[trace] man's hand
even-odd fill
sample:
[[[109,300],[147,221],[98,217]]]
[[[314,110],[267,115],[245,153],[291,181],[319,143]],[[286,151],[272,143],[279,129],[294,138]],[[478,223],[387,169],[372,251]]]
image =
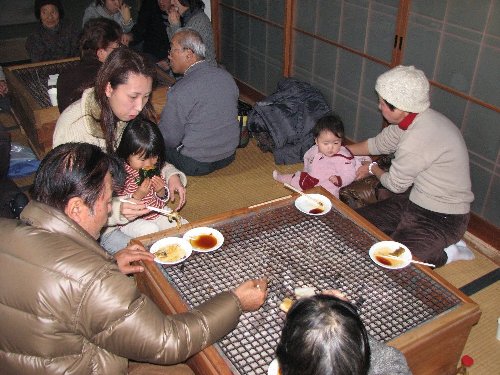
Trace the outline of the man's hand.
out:
[[[120,212],[127,220],[131,221],[141,216],[148,214],[150,211],[147,209],[145,204],[139,201],[132,198],[127,199],[135,203],[122,202],[120,207]]]
[[[234,294],[237,296],[240,301],[241,307],[243,311],[254,311],[260,308],[265,301],[267,294],[267,279],[255,279],[253,280],[249,280],[243,283],[238,287],[234,290]]]
[[[183,206],[185,204],[186,198],[186,190],[184,186],[182,184],[179,175],[176,174],[169,177],[168,182],[167,182],[169,193],[171,203],[175,201],[175,193],[177,192],[179,196],[179,203],[175,211],[179,211]]]
[[[131,265],[132,262],[137,261],[154,261],[154,255],[146,250],[143,246],[136,244],[127,247],[121,250],[114,254],[117,264],[120,270],[124,274],[131,274],[145,271],[144,270],[144,267],[137,265]]]
[[[323,290],[321,293],[321,294],[333,296],[339,299],[349,302],[349,299],[340,291],[335,289],[332,289],[328,290]]]

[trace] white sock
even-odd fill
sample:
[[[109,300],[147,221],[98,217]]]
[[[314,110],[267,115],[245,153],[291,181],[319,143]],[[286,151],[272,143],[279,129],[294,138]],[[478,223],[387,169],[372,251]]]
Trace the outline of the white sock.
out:
[[[278,171],[276,170],[274,170],[272,174],[273,175],[273,179],[277,181],[281,181],[279,179],[280,175]]]
[[[455,244],[453,244],[444,249],[446,253],[448,258],[446,264],[448,264],[454,261],[463,260],[473,260],[475,257],[473,252],[469,249],[464,241],[461,240]]]

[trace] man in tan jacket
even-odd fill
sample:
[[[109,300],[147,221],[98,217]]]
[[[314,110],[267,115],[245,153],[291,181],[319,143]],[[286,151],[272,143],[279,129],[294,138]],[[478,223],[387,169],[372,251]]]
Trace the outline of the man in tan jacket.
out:
[[[153,256],[137,245],[124,249],[114,258],[101,248],[96,240],[111,208],[112,185],[122,179],[123,173],[114,159],[93,145],[69,143],[60,146],[51,151],[42,162],[35,178],[31,201],[21,214],[21,220],[0,219],[0,282],[2,286],[0,290],[0,367],[2,374],[193,374],[187,366],[153,366],[178,364],[224,336],[236,326],[242,311],[254,311],[262,305],[266,296],[266,282],[262,280],[249,280],[233,290],[221,293],[187,313],[165,316],[149,298],[139,292],[133,279],[123,273],[140,272],[142,268],[129,263],[138,260],[151,261]],[[150,363],[128,365],[128,360]]]

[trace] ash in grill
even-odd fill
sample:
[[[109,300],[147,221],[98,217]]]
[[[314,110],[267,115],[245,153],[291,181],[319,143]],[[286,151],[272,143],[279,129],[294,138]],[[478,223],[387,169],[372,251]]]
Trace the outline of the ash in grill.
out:
[[[313,286],[317,292],[326,289],[338,289],[345,293],[357,307],[370,335],[381,341],[386,342],[431,319],[460,303],[459,299],[424,273],[412,266],[399,270],[387,270],[376,266],[369,258],[368,250],[377,239],[334,209],[325,216],[307,216],[289,205],[231,219],[219,225],[214,225],[225,237],[224,246],[216,252],[196,254],[180,266],[163,266],[162,271],[190,308],[199,304],[215,294],[235,287],[248,278],[267,277],[270,281],[267,301],[259,311],[244,314],[235,330],[222,339],[216,346],[232,365],[235,373],[244,374],[266,374],[268,365],[273,359],[285,317],[279,306],[284,297],[293,297],[294,287]]]

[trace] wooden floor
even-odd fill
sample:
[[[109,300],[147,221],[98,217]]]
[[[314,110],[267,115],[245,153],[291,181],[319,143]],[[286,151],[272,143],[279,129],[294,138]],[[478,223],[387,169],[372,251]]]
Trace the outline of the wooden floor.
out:
[[[271,153],[262,153],[252,140],[246,148],[237,150],[236,161],[228,167],[207,176],[189,178],[187,203],[180,214],[191,222],[229,210],[248,206],[288,195],[291,193],[272,179],[273,168],[285,172],[298,170],[302,165],[276,166]],[[476,361],[470,370],[470,375],[491,375],[500,374],[500,341],[496,340],[497,321],[500,316],[500,294],[499,269],[500,249],[493,248],[467,233],[465,239],[476,255],[476,259],[472,261],[459,261],[443,267],[435,271],[441,275],[453,285],[459,288],[466,286],[472,291],[471,298],[480,305],[482,316],[478,324],[473,328],[463,354],[469,354]],[[0,122],[11,130],[13,141],[26,144],[26,139],[20,130],[13,122],[11,118],[0,112]],[[32,182],[33,176],[15,180],[25,191]]]

